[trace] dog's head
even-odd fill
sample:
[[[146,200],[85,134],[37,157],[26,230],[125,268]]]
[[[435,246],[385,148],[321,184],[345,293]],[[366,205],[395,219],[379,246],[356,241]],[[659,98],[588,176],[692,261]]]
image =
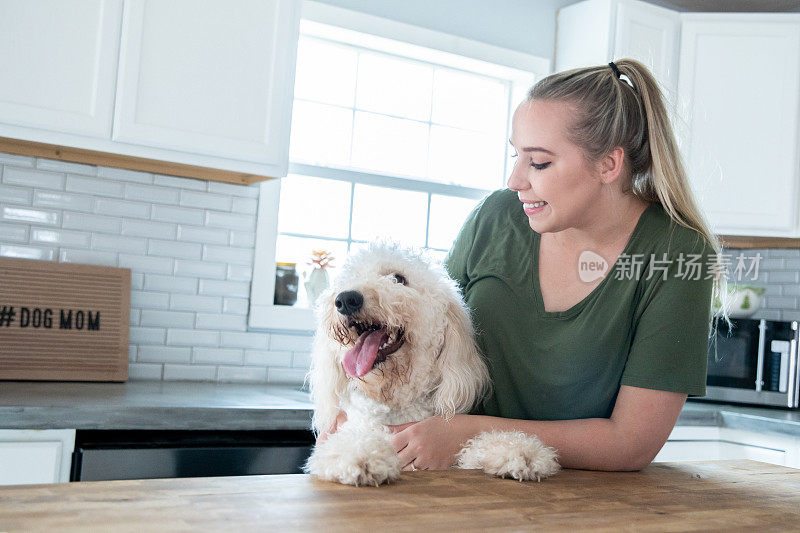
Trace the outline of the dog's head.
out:
[[[330,288],[319,297],[316,307],[318,325],[309,376],[312,399],[315,404],[314,427],[318,432],[327,429],[333,423],[341,397],[349,389],[359,389],[367,396],[394,409],[408,407],[430,395],[437,413],[447,416],[468,410],[485,391],[488,384],[488,371],[474,343],[472,324],[457,287],[441,267],[432,264],[419,253],[386,243],[377,243],[350,257]]]

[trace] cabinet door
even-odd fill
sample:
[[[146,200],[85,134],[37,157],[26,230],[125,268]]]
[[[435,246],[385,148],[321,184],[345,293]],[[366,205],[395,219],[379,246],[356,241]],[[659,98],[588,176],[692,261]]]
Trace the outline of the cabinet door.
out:
[[[643,2],[632,1],[619,3],[617,10],[614,59],[627,58],[635,59],[645,64],[666,92],[666,96],[672,100],[677,89],[680,34],[680,16],[678,12],[651,5]]]
[[[0,60],[3,81],[0,85],[0,124],[4,124],[109,139],[111,134],[119,43],[119,32],[122,10],[122,0],[74,0],[67,2],[56,0],[0,0]]]
[[[148,0],[131,0],[125,3],[114,133],[115,141],[261,163],[265,174],[286,175],[300,4],[295,0],[240,0],[234,3],[223,0],[172,0],[168,2]]]
[[[785,450],[779,450],[723,441],[668,441],[652,462],[710,461],[747,459],[785,466],[787,465]]]
[[[686,104],[686,118],[688,122],[682,149],[692,187],[703,210],[717,233],[774,236],[795,236],[797,227],[798,191],[798,101],[800,94],[800,20],[790,15],[778,21],[773,17],[749,15],[685,15],[683,19],[679,82],[680,101]]]
[[[74,450],[75,430],[0,430],[0,485],[34,484],[68,482],[71,465],[71,455]]]

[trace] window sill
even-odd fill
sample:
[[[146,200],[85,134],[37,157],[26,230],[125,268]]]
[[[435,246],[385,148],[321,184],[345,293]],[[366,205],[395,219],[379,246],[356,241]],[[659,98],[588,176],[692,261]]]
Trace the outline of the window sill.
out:
[[[305,308],[299,308],[287,306],[271,305],[252,305],[250,311],[248,323],[250,328],[283,330],[292,331],[300,333],[312,333],[316,328],[316,322],[314,316],[313,310]]]

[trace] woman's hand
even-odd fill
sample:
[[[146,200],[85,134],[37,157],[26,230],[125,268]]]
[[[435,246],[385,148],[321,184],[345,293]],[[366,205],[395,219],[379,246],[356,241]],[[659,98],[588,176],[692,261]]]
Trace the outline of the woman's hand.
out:
[[[321,433],[317,438],[315,443],[318,447],[322,443],[327,439],[329,435],[335,433],[342,424],[347,420],[347,416],[345,412],[340,410],[332,426],[328,430]]]
[[[441,416],[436,416],[414,422],[393,426],[388,426],[393,435],[393,443],[400,457],[403,470],[441,470],[448,469],[457,462],[455,455],[459,452],[463,443],[474,436],[469,426],[469,415],[455,415],[450,420],[446,420]]]

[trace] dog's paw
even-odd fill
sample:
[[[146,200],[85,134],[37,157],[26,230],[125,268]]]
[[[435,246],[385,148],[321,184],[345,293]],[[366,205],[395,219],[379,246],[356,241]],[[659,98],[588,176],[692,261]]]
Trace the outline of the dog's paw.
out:
[[[376,486],[399,479],[401,470],[400,459],[393,445],[382,432],[358,432],[340,431],[329,436],[325,442],[315,448],[304,467],[304,471],[324,480],[357,486]]]
[[[520,481],[537,480],[551,476],[561,469],[557,461],[557,452],[552,448],[545,446],[537,437],[518,431],[494,431],[483,433],[468,441],[458,455],[458,467],[465,469],[480,469],[489,474],[504,478],[509,477]]]

